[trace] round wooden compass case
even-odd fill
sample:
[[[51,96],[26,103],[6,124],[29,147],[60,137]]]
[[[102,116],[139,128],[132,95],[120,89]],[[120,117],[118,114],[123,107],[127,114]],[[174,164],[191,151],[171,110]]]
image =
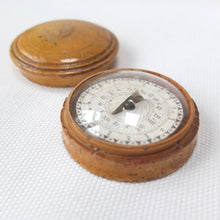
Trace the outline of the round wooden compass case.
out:
[[[190,157],[194,149],[197,139],[197,134],[199,126],[199,114],[196,105],[190,96],[183,87],[171,79],[163,75],[151,71],[136,69],[112,69],[95,74],[81,81],[73,90],[65,101],[61,113],[61,120],[63,132],[63,141],[69,153],[80,165],[96,175],[117,181],[136,182],[148,181],[163,177],[173,172],[182,166]]]
[[[115,56],[118,50],[118,42],[116,36],[108,30],[95,24],[78,20],[58,20],[40,24],[27,30],[16,38],[13,42],[10,48],[10,52],[11,58],[25,76],[30,80],[37,83],[48,86],[60,87],[73,86],[86,77],[96,72],[110,68],[114,61]]]

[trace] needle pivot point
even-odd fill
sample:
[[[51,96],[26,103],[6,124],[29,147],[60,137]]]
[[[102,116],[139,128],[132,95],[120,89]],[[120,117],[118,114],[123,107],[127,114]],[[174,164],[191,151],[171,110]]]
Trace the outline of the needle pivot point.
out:
[[[135,109],[135,105],[133,101],[132,100],[128,100],[124,105],[124,109],[127,110],[134,110]]]

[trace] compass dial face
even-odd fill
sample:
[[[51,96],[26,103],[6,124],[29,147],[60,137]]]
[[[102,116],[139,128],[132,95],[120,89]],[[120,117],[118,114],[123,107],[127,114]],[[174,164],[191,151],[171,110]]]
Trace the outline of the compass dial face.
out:
[[[90,84],[85,87],[81,93],[79,93],[72,107],[74,113],[71,113],[78,125],[89,134],[103,140],[114,143],[125,145],[144,145],[157,142],[163,140],[177,131],[181,124],[184,118],[184,111],[183,104],[178,96],[174,94],[175,90],[169,88],[166,83],[151,79],[151,77],[144,77],[143,74],[138,73],[134,75],[121,71],[122,73],[111,77],[111,75],[95,80]]]

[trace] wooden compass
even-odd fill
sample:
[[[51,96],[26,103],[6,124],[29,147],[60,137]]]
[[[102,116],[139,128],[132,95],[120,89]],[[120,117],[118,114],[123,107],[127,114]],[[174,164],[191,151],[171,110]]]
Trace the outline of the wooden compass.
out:
[[[163,177],[173,172],[182,166],[188,159],[192,153],[196,143],[199,124],[199,114],[196,105],[186,90],[173,80],[167,77],[157,73],[145,70],[133,69],[113,69],[106,71],[97,73],[80,82],[73,90],[65,102],[61,114],[61,120],[63,131],[63,137],[64,143],[68,151],[75,160],[82,166],[91,172],[99,176],[118,181],[138,182],[151,180]]]

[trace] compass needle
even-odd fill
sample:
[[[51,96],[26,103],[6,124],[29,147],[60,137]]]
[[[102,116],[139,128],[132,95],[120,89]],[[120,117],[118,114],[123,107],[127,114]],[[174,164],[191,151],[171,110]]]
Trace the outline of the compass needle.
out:
[[[134,103],[137,103],[143,100],[144,100],[142,96],[140,95],[138,91],[136,91],[131,95],[116,108],[112,113],[113,115],[116,114],[117,114],[123,111],[123,109],[129,110],[133,110],[135,107]]]

